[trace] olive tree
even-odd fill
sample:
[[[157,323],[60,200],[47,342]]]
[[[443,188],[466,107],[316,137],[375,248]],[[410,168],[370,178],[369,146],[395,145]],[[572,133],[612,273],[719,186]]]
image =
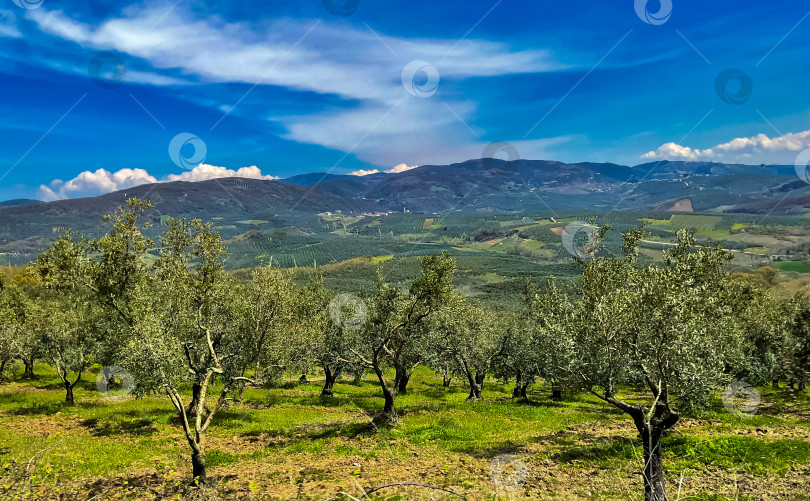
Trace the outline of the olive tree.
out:
[[[364,326],[358,332],[357,345],[351,350],[357,361],[373,371],[379,382],[384,400],[383,412],[374,421],[384,424],[394,424],[398,421],[395,402],[399,387],[390,383],[385,375],[388,368],[401,371],[406,370],[404,356],[416,341],[416,337],[423,331],[417,327],[450,300],[453,289],[453,274],[456,261],[447,253],[423,257],[421,275],[406,292],[385,283],[381,269],[377,270],[375,294],[369,299],[368,316]]]
[[[33,318],[30,328],[41,332],[42,356],[55,370],[65,389],[65,401],[69,404],[75,404],[74,389],[84,373],[94,362],[98,347],[97,329],[93,326],[96,315],[87,299],[78,295],[62,295],[57,297],[40,296],[34,304],[31,314]]]
[[[20,286],[8,284],[0,292],[0,365],[0,379],[4,375],[7,363],[18,358],[23,364],[24,368],[23,379],[35,379],[34,364],[36,356],[41,350],[41,332],[34,327],[34,317],[32,313],[33,303],[26,292]]]
[[[150,201],[127,197],[125,205],[119,206],[114,213],[103,216],[104,222],[110,225],[109,231],[100,239],[89,239],[68,230],[47,250],[40,255],[32,268],[45,287],[63,290],[79,290],[88,293],[106,314],[96,327],[102,332],[98,355],[100,363],[112,365],[118,362],[119,348],[126,343],[132,334],[136,316],[133,310],[133,295],[140,284],[147,279],[149,269],[143,256],[154,247],[154,242],[142,233],[152,225],[148,222],[142,222],[143,216],[152,206]]]
[[[439,355],[439,359],[444,359],[453,364],[456,371],[466,378],[469,388],[468,401],[481,399],[485,379],[495,359],[501,352],[509,318],[501,318],[495,313],[471,304],[463,298],[456,296],[445,306],[439,309],[428,324],[435,340],[435,349]]]
[[[250,279],[244,283],[231,282],[233,294],[227,300],[230,304],[234,324],[244,348],[234,353],[233,358],[229,363],[237,372],[236,376],[243,377],[251,373],[253,378],[268,382],[277,378],[288,366],[290,360],[295,357],[292,352],[304,348],[296,338],[304,335],[295,326],[300,295],[293,282],[293,276],[287,271],[269,265],[256,268],[251,273]],[[239,384],[237,392],[240,398],[244,384]],[[199,390],[199,383],[195,383],[195,387]],[[195,411],[190,409],[192,416]]]
[[[685,410],[707,404],[713,391],[733,377],[728,368],[739,367],[744,359],[746,321],[757,308],[761,292],[747,283],[732,278],[723,268],[733,256],[719,247],[695,247],[695,239],[690,232],[678,232],[678,246],[665,253],[663,266],[639,263],[636,250],[641,231],[632,230],[625,235],[625,256],[621,258],[597,258],[587,263],[580,281],[577,301],[559,297],[555,301],[569,301],[563,308],[572,310],[570,315],[556,316],[557,330],[572,333],[572,361],[561,361],[558,368],[587,391],[630,416],[639,432],[644,452],[643,481],[646,501],[667,500],[661,448],[661,436],[679,422]],[[622,387],[642,381],[647,399],[630,401],[621,395]]]
[[[147,282],[141,282],[133,304],[135,336],[125,348],[125,365],[141,388],[164,391],[179,414],[182,428],[190,448],[194,480],[199,483],[206,482],[206,433],[216,413],[226,402],[229,394],[239,383],[253,381],[241,375],[244,364],[237,355],[252,348],[251,341],[243,336],[232,305],[235,287],[234,280],[224,269],[225,250],[220,237],[210,226],[199,221],[174,220],[163,236],[161,256],[155,265],[155,276]],[[215,377],[219,377],[224,384],[214,406],[207,408],[209,390]],[[193,383],[193,413],[186,410],[180,390],[187,383]]]
[[[308,325],[312,332],[314,342],[310,350],[314,363],[320,365],[326,378],[320,395],[326,397],[334,395],[334,386],[339,376],[344,372],[355,373],[359,367],[354,358],[351,349],[357,345],[357,332],[364,320],[364,304],[361,299],[354,296],[342,296],[348,300],[343,300],[333,292],[324,287],[322,275],[315,275],[301,292],[303,298],[299,315],[308,320]]]

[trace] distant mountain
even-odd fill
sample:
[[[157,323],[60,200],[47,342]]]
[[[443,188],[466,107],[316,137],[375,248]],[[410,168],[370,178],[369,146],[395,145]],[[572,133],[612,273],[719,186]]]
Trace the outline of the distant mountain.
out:
[[[34,205],[44,203],[40,200],[28,199],[11,199],[13,200],[0,201],[0,208],[5,207],[18,207],[23,206]]]
[[[400,173],[379,173],[361,177],[326,173],[303,174],[279,181],[232,178],[195,182],[180,182],[145,185],[97,197],[43,203],[27,200],[0,203],[0,245],[32,237],[51,237],[67,227],[91,233],[100,229],[100,216],[113,210],[128,196],[152,199],[156,210],[152,212],[155,223],[164,223],[166,217],[181,217],[228,222],[220,224],[223,237],[230,238],[245,230],[232,223],[244,221],[260,221],[273,226],[296,226],[295,222],[322,212],[353,214],[386,211],[431,213],[474,212],[656,210],[711,212],[740,212],[786,214],[806,212],[810,205],[810,186],[796,177],[793,166],[755,166],[701,162],[654,162],[631,167],[608,163],[568,163],[540,160],[519,160],[478,159],[450,165],[428,165]],[[26,246],[40,243],[31,239]]]

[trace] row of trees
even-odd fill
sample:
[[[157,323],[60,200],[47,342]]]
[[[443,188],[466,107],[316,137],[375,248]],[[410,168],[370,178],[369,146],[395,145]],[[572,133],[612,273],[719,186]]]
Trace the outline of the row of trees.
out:
[[[14,358],[23,361],[26,377],[33,377],[34,359],[52,364],[64,384],[67,402],[74,402],[73,388],[92,364],[123,367],[134,376],[137,392],[166,394],[176,409],[191,452],[194,479],[202,484],[206,478],[205,434],[221,408],[240,399],[244,386],[271,384],[283,374],[307,373],[317,364],[326,375],[322,395],[332,396],[339,374],[371,371],[379,384],[384,403],[375,423],[393,426],[397,421],[396,397],[406,392],[413,369],[422,364],[442,373],[446,386],[455,375],[469,386],[469,400],[481,399],[487,376],[515,382],[514,397],[526,397],[529,386],[540,381],[550,387],[553,399],[578,391],[591,394],[631,416],[644,446],[646,500],[666,500],[660,438],[690,409],[706,405],[715,390],[735,378],[757,383],[785,380],[803,389],[810,367],[810,300],[805,296],[780,301],[752,281],[733,277],[723,270],[732,255],[720,248],[697,247],[689,232],[678,233],[678,246],[667,253],[663,265],[642,262],[636,252],[641,230],[626,233],[623,257],[583,261],[583,274],[574,287],[561,287],[552,279],[541,287],[526,283],[524,310],[519,316],[485,309],[462,296],[453,286],[454,259],[446,254],[423,258],[421,274],[407,290],[388,284],[379,270],[375,290],[362,300],[342,301],[316,277],[301,286],[291,272],[268,266],[254,269],[246,281],[225,270],[226,249],[212,227],[199,221],[174,220],[157,245],[144,232],[143,214],[152,207],[148,201],[131,199],[106,219],[111,228],[102,239],[88,239],[67,232],[30,267],[27,280],[3,284],[0,299],[0,374]],[[632,403],[620,396],[629,388],[636,390]]]

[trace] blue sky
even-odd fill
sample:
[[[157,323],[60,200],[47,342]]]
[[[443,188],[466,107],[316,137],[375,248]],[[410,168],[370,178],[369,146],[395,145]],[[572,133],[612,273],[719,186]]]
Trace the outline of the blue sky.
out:
[[[0,7],[0,106],[0,199],[31,197],[51,199],[95,194],[153,180],[200,179],[228,175],[283,177],[305,172],[358,173],[479,158],[490,142],[511,142],[522,158],[637,164],[662,158],[792,164],[798,152],[810,147],[810,57],[810,0],[773,4],[751,1],[544,1],[540,0],[422,1],[336,0],[331,13],[326,0],[207,2],[188,0],[125,2],[38,0],[2,0]],[[202,167],[187,164],[199,152],[190,144],[170,151],[171,140],[181,133],[196,136],[205,147]],[[92,59],[99,61],[101,86],[89,76]],[[719,74],[733,75],[718,84]]]

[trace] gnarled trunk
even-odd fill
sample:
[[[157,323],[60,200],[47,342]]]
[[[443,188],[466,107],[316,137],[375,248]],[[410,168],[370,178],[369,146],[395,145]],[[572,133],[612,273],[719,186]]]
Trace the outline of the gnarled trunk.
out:
[[[306,376],[306,374],[302,374],[298,381],[299,386],[300,385],[309,384],[309,382]]]
[[[642,441],[644,454],[644,466],[643,477],[645,493],[645,501],[667,501],[665,476],[663,467],[661,439],[664,433],[675,425],[680,418],[680,414],[669,410],[665,404],[657,403],[653,419],[648,419],[645,409],[638,407],[631,414]]]
[[[24,366],[24,372],[21,379],[33,380],[37,378],[34,372],[34,357],[32,356],[27,359],[25,357],[21,358]]]
[[[519,398],[521,394],[522,376],[520,371],[517,371],[515,385],[513,389],[512,396],[513,400],[515,398]]]
[[[65,400],[67,404],[73,405],[75,402],[74,396],[73,387],[69,382],[65,382],[64,385],[65,385],[66,393],[66,398]]]
[[[392,389],[388,384],[385,379],[382,369],[378,367],[374,367],[374,371],[378,378],[382,390],[384,401],[384,407],[383,412],[374,419],[374,422],[382,425],[389,426],[394,425],[398,422],[398,418],[395,406],[396,391],[396,386]]]
[[[325,381],[324,386],[321,393],[321,396],[333,396],[333,388],[341,370],[337,369],[333,372],[330,367],[325,365],[324,368],[325,377]]]
[[[407,394],[407,386],[409,382],[411,375],[405,372],[404,371],[399,380],[397,385],[398,393],[403,394]]]
[[[202,450],[192,452],[191,460],[192,458],[193,476],[194,482],[200,485],[204,485],[207,479],[206,462],[206,456],[204,450]]]
[[[453,376],[449,368],[445,368],[444,372],[443,373],[443,379],[442,383],[443,387],[448,388],[449,388],[452,380]]]
[[[562,399],[562,391],[558,384],[554,382],[552,382],[552,393],[551,397],[553,401],[561,401]]]
[[[482,399],[481,398],[484,380],[487,373],[481,373],[477,372],[473,378],[468,372],[468,381],[470,385],[470,394],[466,400],[470,401]]]
[[[662,461],[661,438],[664,430],[659,427],[653,427],[649,425],[640,431],[644,453],[644,473],[645,501],[667,501],[666,486]]]
[[[520,389],[520,397],[524,399],[528,399],[527,394],[527,390],[529,386],[530,382],[524,382]]]
[[[190,420],[196,418],[198,406],[199,406],[200,396],[202,389],[202,385],[199,381],[195,381],[192,386],[192,399],[188,406],[186,412]]]

